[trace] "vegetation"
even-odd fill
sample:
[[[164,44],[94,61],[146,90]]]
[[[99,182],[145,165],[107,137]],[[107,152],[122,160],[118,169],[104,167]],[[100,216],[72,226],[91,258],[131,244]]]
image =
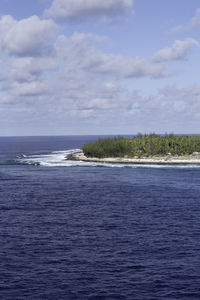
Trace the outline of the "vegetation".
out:
[[[157,156],[168,155],[187,155],[191,154],[195,152],[200,152],[200,136],[196,135],[192,136],[186,136],[184,135],[178,136],[171,134],[166,134],[163,136],[158,135],[153,133],[153,134],[146,135],[139,134],[131,139],[120,137],[108,138],[100,139],[95,142],[86,144],[83,147],[83,151],[86,156],[91,157],[105,158],[106,157],[122,157],[126,156],[131,157],[145,157],[159,155]]]
[[[116,137],[112,138],[108,138],[100,139],[93,143],[89,143],[84,145],[83,147],[83,151],[86,156],[93,157],[97,157],[101,158],[106,157],[123,157],[131,153],[132,148],[130,140],[122,137]]]

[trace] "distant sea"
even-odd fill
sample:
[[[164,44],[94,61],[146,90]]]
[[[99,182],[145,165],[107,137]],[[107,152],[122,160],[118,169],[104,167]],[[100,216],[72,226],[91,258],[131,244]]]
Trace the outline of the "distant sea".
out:
[[[64,136],[60,137],[0,137],[0,300],[42,299],[46,300],[96,299],[153,300],[200,299],[200,166],[161,166],[85,163],[64,160],[67,155],[80,149],[84,143],[96,140],[99,136]]]

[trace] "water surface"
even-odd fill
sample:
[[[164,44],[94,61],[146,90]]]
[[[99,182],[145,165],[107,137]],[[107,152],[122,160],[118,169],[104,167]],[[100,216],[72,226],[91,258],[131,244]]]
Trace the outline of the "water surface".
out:
[[[94,140],[98,137],[48,137],[0,138],[0,290],[0,300],[27,299],[146,299],[200,299],[200,264],[199,260],[200,246],[200,166],[154,166],[98,164],[66,161],[65,156],[80,148],[84,142]]]

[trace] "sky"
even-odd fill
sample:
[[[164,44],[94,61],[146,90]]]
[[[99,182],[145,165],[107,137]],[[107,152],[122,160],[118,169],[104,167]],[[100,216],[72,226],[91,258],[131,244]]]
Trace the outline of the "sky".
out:
[[[155,132],[158,133],[200,133],[200,4],[198,0],[86,0],[0,0],[0,136],[43,135],[130,134]]]

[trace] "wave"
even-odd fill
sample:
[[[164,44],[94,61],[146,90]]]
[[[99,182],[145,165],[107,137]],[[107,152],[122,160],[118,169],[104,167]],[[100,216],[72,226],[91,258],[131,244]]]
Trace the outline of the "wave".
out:
[[[183,169],[187,168],[200,168],[200,165],[163,165],[141,164],[134,164],[112,163],[107,163],[76,161],[70,160],[70,155],[76,153],[81,152],[81,150],[79,149],[70,149],[72,150],[58,151],[54,151],[50,153],[31,154],[29,155],[21,154],[23,155],[17,157],[16,162],[18,164],[30,165],[48,167],[73,167],[77,166],[94,167],[98,167],[121,168],[152,168],[156,169],[165,168],[179,168]]]
[[[79,149],[74,149],[70,150],[60,151],[55,151],[48,153],[43,153],[26,155],[22,154],[21,156],[17,158],[16,162],[21,164],[30,165],[36,165],[53,167],[60,166],[70,166],[71,164],[72,163],[69,164],[67,159],[71,154],[76,153],[82,151]]]

